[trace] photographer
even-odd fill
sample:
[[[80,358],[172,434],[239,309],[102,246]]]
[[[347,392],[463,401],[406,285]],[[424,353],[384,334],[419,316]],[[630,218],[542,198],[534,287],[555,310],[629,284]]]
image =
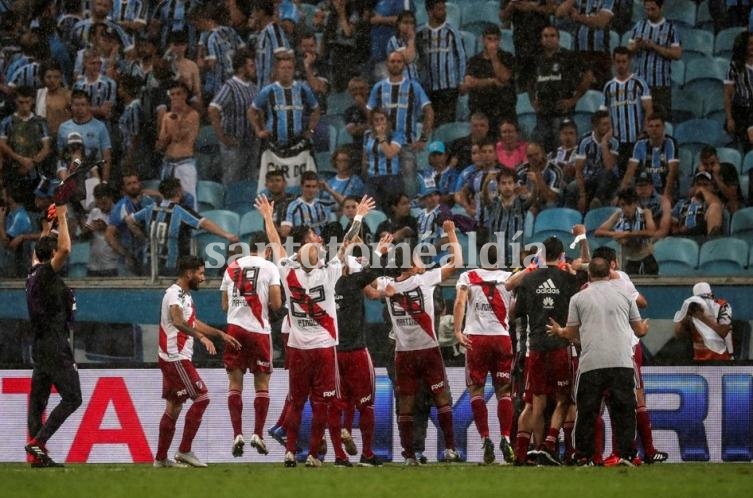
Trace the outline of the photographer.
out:
[[[674,334],[679,337],[687,337],[689,334],[693,345],[693,361],[725,361],[732,360],[734,352],[732,338],[732,312],[731,307],[727,301],[714,295],[709,284],[705,282],[699,282],[693,286],[693,296],[685,300],[681,309],[674,315]]]

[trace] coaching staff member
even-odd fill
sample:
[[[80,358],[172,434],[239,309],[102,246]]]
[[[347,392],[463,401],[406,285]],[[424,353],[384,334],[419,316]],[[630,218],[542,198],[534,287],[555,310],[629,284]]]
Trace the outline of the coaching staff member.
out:
[[[632,445],[636,428],[636,404],[634,371],[631,340],[633,333],[642,338],[648,331],[647,320],[642,320],[634,298],[622,289],[610,284],[610,267],[607,259],[595,258],[589,264],[590,283],[586,289],[574,295],[570,301],[567,326],[563,328],[552,319],[548,328],[550,334],[572,340],[579,338],[582,347],[576,382],[577,416],[575,426],[575,439],[576,453],[579,463],[588,464],[594,452],[594,432],[595,422],[607,392],[606,402],[614,427],[620,465],[632,466],[636,452]]]
[[[72,291],[67,287],[60,275],[71,249],[71,243],[67,221],[67,200],[76,191],[75,180],[71,179],[59,186],[55,192],[55,215],[50,208],[48,218],[50,222],[35,248],[35,254],[26,284],[27,305],[33,334],[32,354],[34,359],[28,415],[28,429],[32,439],[25,447],[26,452],[32,456],[32,467],[63,467],[49,457],[45,444],[65,421],[82,403],[80,382],[69,341],[69,324],[72,320],[75,303]],[[61,396],[61,402],[53,409],[45,423],[41,420],[46,408],[53,384]],[[57,237],[50,232],[57,221]]]

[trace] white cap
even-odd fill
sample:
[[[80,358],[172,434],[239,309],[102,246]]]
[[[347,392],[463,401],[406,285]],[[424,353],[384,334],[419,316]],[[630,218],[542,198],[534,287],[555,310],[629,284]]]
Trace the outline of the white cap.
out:
[[[709,284],[705,282],[699,282],[693,286],[693,296],[702,296],[712,294],[711,288]]]

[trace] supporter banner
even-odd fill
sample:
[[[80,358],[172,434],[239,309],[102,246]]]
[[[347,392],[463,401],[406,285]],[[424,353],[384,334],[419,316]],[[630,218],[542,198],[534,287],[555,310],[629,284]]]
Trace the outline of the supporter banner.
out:
[[[288,188],[293,187],[300,187],[302,174],[306,171],[317,171],[316,164],[313,156],[308,149],[302,149],[299,153],[289,156],[284,156],[276,154],[271,150],[267,149],[262,154],[260,164],[259,184],[257,193],[261,193],[265,189],[264,184],[264,179],[268,171],[282,170],[285,176]]]
[[[655,447],[669,453],[671,462],[694,461],[750,461],[753,457],[753,367],[681,367],[677,368],[644,368],[644,377],[648,403],[652,415]],[[47,444],[53,458],[72,463],[148,463],[152,461],[158,437],[158,426],[165,404],[161,398],[161,375],[158,369],[80,370],[84,403]],[[248,446],[245,455],[237,460],[231,456],[232,432],[226,404],[227,376],[221,369],[205,369],[200,372],[209,389],[211,402],[193,446],[194,452],[207,462],[266,462],[280,464],[284,454],[281,446],[264,434],[270,454],[264,457]],[[26,418],[31,372],[27,370],[0,371],[0,431],[0,461],[25,462]],[[376,420],[375,452],[384,460],[401,459],[392,387],[384,369],[377,369]],[[454,422],[457,447],[469,461],[482,461],[481,441],[473,423],[468,394],[464,387],[464,369],[452,368],[447,370],[454,401]],[[287,374],[282,370],[273,374],[270,389],[271,403],[266,427],[270,427],[278,418],[287,390]],[[244,429],[249,437],[253,426],[253,383],[249,377],[244,390]],[[429,460],[436,460],[442,445],[435,426],[430,421],[426,444]],[[498,441],[499,429],[491,386],[487,385],[486,394],[489,404],[491,435]],[[310,411],[307,406],[302,432],[304,436],[301,445],[306,448],[310,424]],[[181,415],[171,453],[176,450],[183,430],[184,410]],[[60,398],[54,393],[48,407],[54,407]],[[359,431],[354,429],[354,438],[359,448],[361,443]],[[333,461],[332,449],[324,461]]]

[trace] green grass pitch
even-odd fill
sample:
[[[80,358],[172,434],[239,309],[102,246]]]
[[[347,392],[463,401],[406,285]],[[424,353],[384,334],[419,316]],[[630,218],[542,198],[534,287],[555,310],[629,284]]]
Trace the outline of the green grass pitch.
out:
[[[700,497],[709,498],[750,496],[753,474],[752,464],[660,464],[632,469],[624,468],[518,468],[498,465],[484,466],[469,464],[431,464],[416,468],[409,468],[396,464],[388,464],[381,468],[334,468],[331,463],[317,469],[304,468],[287,469],[279,464],[212,464],[206,469],[155,469],[146,465],[113,465],[93,464],[69,465],[63,469],[32,469],[22,464],[0,464],[0,497],[17,498],[152,498],[215,498],[298,497],[349,498],[386,497],[521,498],[549,496],[586,498],[625,497]]]

